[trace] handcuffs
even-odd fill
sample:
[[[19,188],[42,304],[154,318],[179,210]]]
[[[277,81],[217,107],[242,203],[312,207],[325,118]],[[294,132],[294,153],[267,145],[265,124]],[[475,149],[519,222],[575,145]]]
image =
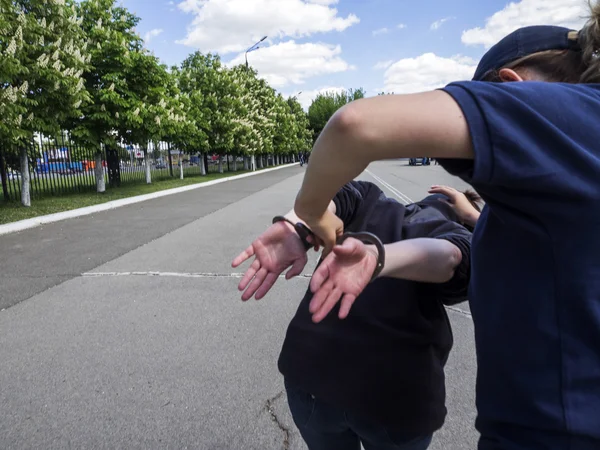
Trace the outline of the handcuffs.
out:
[[[365,243],[373,245],[377,248],[378,254],[376,267],[370,281],[372,282],[380,274],[384,267],[385,261],[385,248],[382,242],[376,235],[368,232],[346,232],[337,238],[336,243],[337,245],[341,245],[346,239],[353,238]],[[307,240],[309,236],[314,238],[314,234],[307,226],[300,222],[296,223],[283,216],[277,216],[273,218],[273,224],[284,221],[293,226],[295,231],[299,237],[305,248],[307,250],[315,245]]]

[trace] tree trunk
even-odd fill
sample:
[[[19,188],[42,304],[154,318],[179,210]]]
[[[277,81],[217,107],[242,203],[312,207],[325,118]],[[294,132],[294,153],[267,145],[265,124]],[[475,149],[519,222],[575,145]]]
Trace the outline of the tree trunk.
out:
[[[181,152],[179,153],[180,169],[180,179],[182,180],[184,179],[183,162],[183,153]]]
[[[105,181],[102,155],[101,151],[96,153],[95,160],[95,169],[94,169],[96,181],[96,185],[97,193],[104,193],[106,189],[105,188]]]
[[[151,172],[150,161],[149,157],[148,150],[147,148],[144,148],[144,154],[145,168],[146,182],[147,184],[151,184]]]
[[[170,176],[173,177],[173,165],[171,151],[171,145],[169,142],[168,149],[168,160]]]
[[[208,162],[208,153],[204,153],[203,156],[203,162],[205,169],[205,175],[207,174],[209,169]]]
[[[245,155],[243,157],[243,166],[245,171],[248,171],[249,169],[249,157]]]
[[[206,168],[204,158],[202,153],[200,153],[199,156],[199,163],[202,177],[206,175]]]
[[[237,172],[237,156],[234,156],[233,159],[233,171],[236,172]]]
[[[8,192],[7,175],[6,167],[3,150],[4,149],[0,148],[0,177],[2,185],[3,195],[5,200],[7,201],[11,200]]]
[[[292,163],[293,163],[297,162],[295,160],[295,156],[293,153],[291,157],[292,159]]]
[[[256,158],[254,154],[251,157],[251,164],[250,162],[251,167],[250,170],[255,171],[256,169]]]
[[[22,146],[20,153],[21,182],[21,201],[23,206],[29,207],[31,206],[30,191],[30,181],[29,164],[27,152],[27,148]]]
[[[223,160],[221,155],[219,155],[218,170],[221,175],[223,172]]]

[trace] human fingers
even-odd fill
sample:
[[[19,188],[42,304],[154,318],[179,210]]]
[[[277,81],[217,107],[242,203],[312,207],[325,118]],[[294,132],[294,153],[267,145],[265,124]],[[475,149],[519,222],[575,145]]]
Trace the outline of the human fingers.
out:
[[[259,259],[255,259],[249,268],[247,269],[238,286],[238,290],[243,291],[247,287],[249,283],[254,277],[256,273],[261,267]]]
[[[232,267],[236,268],[237,267],[254,255],[254,249],[253,245],[250,245],[247,249],[240,253],[232,262]]]
[[[338,317],[341,319],[345,319],[348,315],[353,304],[357,297],[354,295],[349,294],[345,294],[341,302],[340,309]]]
[[[360,250],[360,241],[353,238],[348,238],[340,245],[336,245],[333,249],[333,253],[337,256],[344,257],[348,257],[352,256]]]
[[[431,194],[441,194],[446,195],[449,199],[454,199],[459,193],[456,189],[446,186],[432,186],[428,192]]]
[[[266,277],[268,273],[267,269],[261,267],[256,274],[254,278],[242,296],[242,300],[247,301],[252,297],[262,284]]]
[[[322,304],[318,310],[313,314],[313,322],[318,323],[322,321],[331,311],[339,301],[341,298],[343,293],[338,287],[334,287],[329,293],[326,299]]]
[[[270,272],[266,276],[264,280],[256,292],[255,299],[258,300],[262,299],[269,291],[273,286],[278,279],[278,275],[274,273]]]
[[[307,258],[297,258],[299,259],[295,260],[292,266],[288,272],[287,272],[285,277],[287,281],[288,280],[301,274],[307,262]]]
[[[314,272],[311,278],[310,285],[310,289],[313,294],[317,293],[317,291],[321,288],[323,284],[329,277],[329,265],[330,261],[326,258],[317,268]]]
[[[309,305],[309,313],[313,314],[320,310],[320,309],[327,299],[334,287],[333,282],[329,279],[327,279],[314,294]]]

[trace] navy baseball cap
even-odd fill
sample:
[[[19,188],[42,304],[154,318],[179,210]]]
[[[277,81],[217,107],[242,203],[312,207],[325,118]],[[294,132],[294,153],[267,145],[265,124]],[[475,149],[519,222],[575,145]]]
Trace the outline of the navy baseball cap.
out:
[[[510,63],[519,59],[539,52],[551,50],[569,50],[580,51],[581,49],[577,40],[577,32],[567,28],[555,26],[531,26],[518,29],[504,38],[488,50],[482,58],[473,77],[473,81],[481,81],[491,72],[499,69]]]

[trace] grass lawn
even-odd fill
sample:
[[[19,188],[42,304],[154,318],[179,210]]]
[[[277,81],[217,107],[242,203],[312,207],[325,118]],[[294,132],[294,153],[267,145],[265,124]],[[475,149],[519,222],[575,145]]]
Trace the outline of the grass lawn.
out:
[[[125,184],[118,188],[108,189],[102,194],[91,192],[69,194],[53,197],[46,197],[39,199],[32,199],[30,208],[23,207],[19,202],[6,202],[2,200],[0,194],[0,224],[12,222],[49,214],[85,207],[110,201],[188,185],[201,183],[225,177],[243,174],[248,171],[241,170],[236,172],[210,173],[205,176],[196,176],[183,179],[171,179],[156,181],[149,185],[144,182]]]

